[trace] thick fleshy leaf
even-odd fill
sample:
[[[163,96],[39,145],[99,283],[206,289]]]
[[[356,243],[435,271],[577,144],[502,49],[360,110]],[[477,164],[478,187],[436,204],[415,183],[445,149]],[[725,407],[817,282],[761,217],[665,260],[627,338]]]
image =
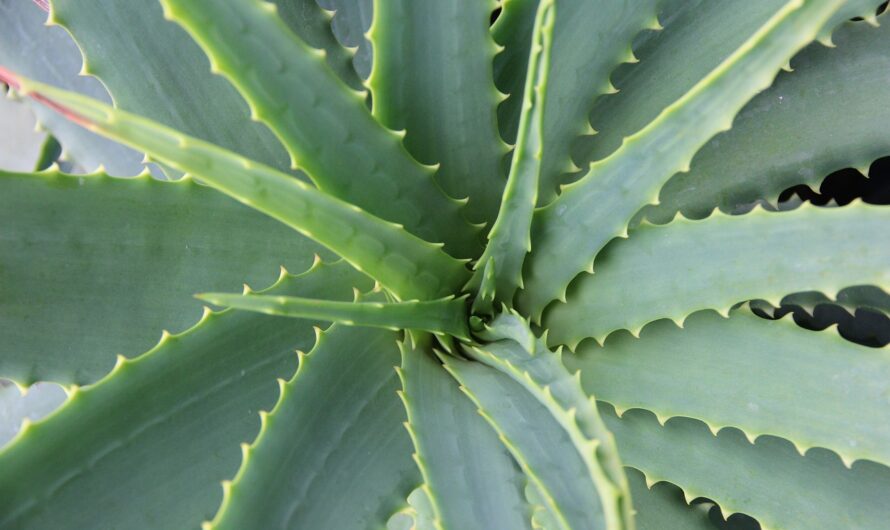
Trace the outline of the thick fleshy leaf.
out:
[[[598,133],[578,145],[575,154],[580,163],[604,158],[616,150],[624,138],[640,130],[723,61],[761,26],[777,10],[786,4],[788,0],[748,0],[742,9],[732,0],[669,0],[663,2],[659,17],[663,30],[640,35],[633,52],[639,59],[638,63],[623,65],[614,72],[612,80],[619,91],[597,99],[590,115],[591,123]],[[856,16],[872,16],[881,0],[847,0],[820,30],[819,39],[828,43],[830,32],[840,23]]]
[[[665,223],[678,211],[689,217],[704,218],[716,207],[729,212],[759,199],[775,202],[783,189],[803,183],[814,185],[831,172],[848,167],[867,168],[872,161],[890,153],[890,141],[886,133],[886,125],[890,120],[890,94],[884,89],[890,82],[890,58],[884,51],[890,43],[890,18],[883,16],[878,19],[883,25],[876,28],[864,22],[849,23],[837,30],[832,38],[837,48],[827,48],[818,43],[812,44],[791,61],[793,72],[780,74],[773,86],[750,102],[735,119],[732,129],[715,137],[695,155],[689,173],[679,173],[669,180],[659,194],[660,205],[647,207],[642,213],[654,222]]]
[[[441,246],[419,239],[399,226],[373,216],[353,205],[339,200],[283,173],[196,138],[189,137],[151,120],[122,111],[82,96],[19,77],[0,68],[0,79],[8,80],[18,92],[43,103],[89,129],[139,148],[179,171],[196,176],[217,189],[282,222],[340,255],[358,269],[369,274],[402,298],[435,298],[451,294],[469,278],[462,262],[443,252]]]
[[[461,384],[462,388],[478,406],[483,416],[490,422],[540,495],[540,499],[555,523],[554,530],[567,530],[621,528],[626,526],[608,526],[596,485],[589,474],[583,457],[578,451],[567,432],[544,405],[509,376],[481,363],[464,361],[449,356],[444,362],[447,368]]]
[[[166,15],[185,27],[209,57],[213,68],[232,82],[249,103],[253,117],[268,125],[289,151],[294,167],[302,168],[322,191],[360,207],[378,217],[404,225],[409,231],[430,242],[445,242],[448,250],[460,257],[474,257],[478,244],[476,230],[461,218],[460,204],[441,193],[433,177],[434,169],[418,164],[406,151],[400,135],[380,125],[365,106],[365,94],[347,88],[328,67],[321,52],[308,46],[283,23],[272,4],[260,1],[219,0],[208,4],[191,0],[162,0]]]
[[[694,311],[709,308],[724,312],[737,302],[752,299],[766,299],[777,305],[782,296],[790,292],[817,290],[833,295],[846,286],[868,284],[890,288],[890,223],[890,209],[857,202],[840,208],[822,208],[805,205],[793,211],[775,213],[759,209],[742,216],[730,216],[718,212],[707,219],[694,222],[681,217],[668,225],[644,225],[633,231],[629,239],[615,241],[597,260],[595,273],[580,278],[565,303],[556,304],[546,313],[544,321],[551,334],[551,343],[574,345],[590,336],[600,342],[615,329],[627,329],[637,333],[644,324],[660,318],[670,318],[680,322]]]
[[[890,348],[874,350],[843,339],[833,329],[815,333],[797,326],[790,318],[767,320],[753,315],[749,310],[740,307],[725,318],[709,310],[689,316],[682,329],[666,319],[645,326],[638,340],[626,333],[611,335],[602,348],[587,342],[577,355],[566,355],[563,360],[570,369],[579,369],[585,390],[623,411],[632,408],[650,409],[661,421],[679,415],[703,420],[713,431],[731,425],[753,438],[766,433],[790,440],[801,451],[816,446],[831,449],[849,463],[864,458],[885,464],[890,463],[890,407],[886,406],[890,393]]]
[[[384,302],[360,301],[346,302],[273,295],[214,293],[202,293],[196,297],[215,305],[259,312],[272,315],[336,322],[341,324],[382,328],[394,331],[403,330],[420,330],[470,341],[469,335],[466,297],[458,298],[451,297],[428,301]]]
[[[180,27],[164,19],[160,3],[156,1],[104,0],[52,0],[50,23],[60,25],[71,33],[84,55],[84,71],[99,78],[110,93],[115,105],[122,109],[143,115],[188,134],[218,145],[281,170],[290,168],[286,152],[267,128],[250,120],[247,106],[239,94],[223,79],[212,74],[205,56],[201,50]]]
[[[716,530],[708,517],[708,513],[704,506],[688,506],[681,491],[673,485],[662,482],[649,487],[643,474],[632,468],[627,468],[626,472],[631,489],[634,503],[635,515],[635,522],[637,530]]]
[[[65,31],[57,27],[44,27],[47,15],[35,2],[19,0],[0,0],[0,64],[14,69],[29,77],[88,95],[109,102],[108,93],[97,80],[77,75],[82,65],[82,57],[77,47]],[[63,145],[66,156],[74,160],[86,170],[91,171],[101,165],[112,174],[119,176],[132,176],[142,171],[142,155],[84,129],[58,115],[45,107],[34,104],[32,108],[39,123],[57,137]]]
[[[373,0],[316,0],[320,6],[333,12],[333,18],[331,23],[334,34],[343,45],[354,49],[353,67],[362,79],[367,79],[370,74],[372,64],[372,48],[365,35],[372,24]]]
[[[573,449],[585,466],[577,472],[586,476],[597,490],[604,519],[610,528],[632,528],[632,510],[629,489],[613,438],[597,413],[596,405],[583,390],[579,379],[571,375],[560,361],[560,354],[549,351],[540,339],[533,342],[531,351],[514,340],[500,340],[483,346],[467,349],[472,357],[503,372],[519,384],[544,407],[570,439]],[[497,318],[492,333],[499,333],[499,323]],[[513,331],[513,325],[507,325],[508,333]]]
[[[286,25],[307,44],[313,48],[324,51],[327,65],[349,86],[360,91],[363,87],[363,83],[352,64],[354,53],[340,45],[333,32],[331,14],[321,8],[315,0],[274,0],[279,15]]]
[[[519,469],[492,429],[478,413],[470,400],[461,393],[458,385],[434,356],[427,340],[415,345],[401,344],[402,361],[399,373],[402,383],[402,396],[408,416],[407,426],[414,443],[415,458],[424,478],[423,491],[430,503],[433,517],[441,528],[454,529],[489,528],[530,529],[530,508],[524,500],[522,491],[525,481]]]
[[[563,296],[571,280],[582,271],[590,270],[595,256],[609,240],[626,234],[628,224],[635,212],[648,203],[653,202],[661,185],[672,175],[687,168],[695,152],[715,134],[730,127],[733,117],[749,99],[768,86],[781,67],[799,50],[815,38],[825,23],[843,4],[842,0],[803,0],[786,4],[725,60],[644,128],[630,137],[611,156],[592,165],[584,178],[564,188],[558,199],[536,212],[532,235],[533,252],[527,261],[525,289],[518,294],[519,308],[537,319],[548,303]]]
[[[467,215],[471,221],[492,223],[495,218],[503,188],[502,159],[509,149],[498,135],[496,108],[502,98],[493,84],[492,62],[497,49],[489,30],[490,17],[497,3],[493,0],[419,2],[415,0],[378,0],[374,8],[374,21],[369,33],[374,52],[373,68],[368,83],[372,92],[374,116],[390,129],[406,130],[405,145],[418,160],[427,164],[441,164],[436,175],[444,190],[454,197],[468,198]]]
[[[579,172],[570,155],[572,145],[578,137],[592,133],[588,120],[588,114],[599,97],[615,90],[609,79],[612,72],[620,63],[636,61],[630,46],[635,36],[645,28],[658,28],[656,16],[658,0],[628,0],[601,2],[586,0],[560,0],[557,4],[552,57],[548,74],[548,95],[544,113],[543,146],[540,188],[538,204],[547,204],[555,198],[560,184],[567,180],[566,175]]]
[[[399,362],[396,334],[388,331],[335,326],[320,335],[309,355],[301,355],[299,369],[289,382],[280,381],[280,396],[275,408],[268,414],[262,413],[262,428],[251,446],[244,445],[241,469],[231,483],[224,483],[225,496],[220,510],[208,528],[213,530],[332,528],[348,530],[382,526],[389,515],[418,483],[417,468],[411,458],[411,439],[401,426],[406,418],[396,393],[398,383],[395,368]]]
[[[47,418],[22,429],[18,437],[0,452],[0,528],[21,530],[57,528],[130,529],[195,529],[215,512],[223,495],[219,482],[235,475],[241,457],[238,443],[254,438],[260,427],[258,411],[271,408],[279,394],[275,379],[292,375],[297,363],[296,349],[309,349],[316,338],[310,322],[231,311],[206,315],[197,325],[180,335],[166,336],[153,350],[134,360],[121,360],[111,373],[92,386],[74,389],[66,404]],[[353,285],[363,290],[370,288],[368,280],[342,262],[332,266],[319,265],[304,275],[284,278],[275,286],[276,293],[351,300]]]
[[[501,135],[509,144],[514,144],[516,140],[528,64],[538,0],[503,0],[501,4],[501,12],[491,29],[493,39],[504,49],[495,56],[493,64],[495,85],[507,98],[498,106],[498,123]]]
[[[703,423],[687,418],[673,418],[662,427],[652,414],[642,410],[629,410],[619,419],[609,405],[601,405],[601,413],[618,441],[622,456],[626,464],[643,472],[650,482],[668,481],[681,487],[688,501],[703,496],[718,503],[725,516],[741,511],[757,519],[764,528],[793,530],[867,528],[882,528],[890,516],[890,509],[885,501],[890,490],[890,468],[868,461],[857,462],[851,469],[845,467],[836,455],[824,449],[814,449],[801,456],[788,441],[772,437],[762,437],[752,444],[737,430],[727,429],[714,436]]]
[[[0,173],[0,336],[0,375],[26,385],[38,380],[83,384],[95,382],[113,367],[116,353],[134,357],[154,345],[164,328],[178,333],[201,317],[201,304],[192,298],[193,293],[213,289],[237,289],[245,282],[261,286],[274,282],[282,265],[295,271],[307,268],[321,247],[282,225],[190,179],[174,182],[157,181],[146,175],[133,179],[116,179],[101,174],[72,176],[50,171],[37,174]]]
[[[474,266],[475,273],[470,285],[477,287],[484,283],[486,275],[493,275],[496,299],[506,303],[511,302],[517,288],[522,285],[522,267],[526,254],[531,250],[530,229],[538,194],[542,157],[545,140],[543,136],[544,112],[547,100],[547,80],[556,14],[553,1],[545,0],[540,3],[534,30],[534,43],[523,97],[524,101],[516,146],[512,159],[507,183],[495,223],[488,235],[489,241],[482,256]]]

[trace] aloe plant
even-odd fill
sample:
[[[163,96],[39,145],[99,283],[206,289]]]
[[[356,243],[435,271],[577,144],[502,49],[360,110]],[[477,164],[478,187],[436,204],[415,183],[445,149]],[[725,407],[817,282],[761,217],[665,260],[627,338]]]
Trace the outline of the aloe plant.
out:
[[[890,506],[890,353],[843,339],[834,329],[816,333],[771,313],[784,303],[810,309],[824,303],[890,315],[890,209],[857,201],[838,208],[777,202],[782,191],[889,155],[890,28],[876,0],[486,0],[276,0],[44,1],[0,0],[0,78],[58,140],[64,158],[91,173],[63,173],[56,164],[34,173],[0,172],[0,374],[25,390],[37,381],[59,383],[68,393],[66,402],[42,421],[26,422],[0,453],[0,528],[415,529],[706,529],[722,523],[712,516],[745,513],[768,529],[886,529]]]

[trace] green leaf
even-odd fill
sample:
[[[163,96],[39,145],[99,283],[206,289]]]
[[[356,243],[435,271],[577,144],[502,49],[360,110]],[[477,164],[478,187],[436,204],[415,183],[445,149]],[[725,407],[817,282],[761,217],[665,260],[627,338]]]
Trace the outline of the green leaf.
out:
[[[59,528],[196,529],[204,519],[211,518],[223,495],[219,482],[234,475],[241,459],[238,443],[255,438],[261,424],[257,412],[271,408],[279,394],[275,378],[292,376],[298,359],[294,349],[309,349],[316,338],[309,322],[230,311],[205,315],[201,322],[181,335],[168,336],[148,353],[132,361],[120,361],[114,371],[96,384],[71,390],[71,397],[58,411],[22,430],[18,437],[0,452],[0,528],[21,530]],[[283,278],[275,287],[275,293],[349,300],[354,287],[370,289],[370,282],[343,262],[335,265],[318,265],[304,275]]]
[[[490,34],[490,17],[497,3],[493,0],[419,2],[415,0],[378,0],[374,7],[374,21],[368,34],[374,49],[373,67],[368,83],[373,95],[373,115],[388,128],[406,131],[405,146],[423,164],[441,164],[436,175],[444,190],[453,197],[468,198],[467,216],[471,221],[491,223],[495,219],[503,188],[502,159],[509,149],[498,135],[496,108],[503,96],[494,87],[492,64],[497,48]]]
[[[211,73],[207,59],[201,50],[181,28],[165,19],[158,1],[100,0],[51,0],[52,6],[48,23],[61,26],[71,34],[84,55],[83,71],[100,79],[118,108],[145,116],[187,134],[220,146],[283,171],[290,168],[287,154],[273,134],[264,125],[251,122],[247,106],[241,97],[226,81]]]
[[[276,315],[334,322],[350,325],[384,328],[396,331],[403,329],[421,330],[469,341],[469,331],[467,327],[467,306],[466,297],[459,298],[451,297],[430,301],[411,301],[390,303],[374,302],[345,302],[282,296],[248,294],[205,293],[196,296],[200,299],[215,305]]]
[[[833,330],[814,332],[799,327],[791,319],[767,320],[755,316],[747,309],[736,309],[726,319],[709,310],[689,316],[682,329],[665,319],[646,326],[637,340],[626,333],[611,335],[602,348],[589,343],[577,354],[564,357],[567,367],[580,370],[584,389],[621,411],[633,408],[650,409],[662,422],[673,416],[693,417],[706,423],[713,432],[730,425],[744,432],[751,440],[762,434],[776,435],[791,441],[802,452],[812,447],[830,448],[849,464],[860,458],[890,464],[890,383],[890,348],[875,350],[846,341]]]
[[[104,101],[110,101],[107,92],[98,81],[77,75],[82,63],[82,56],[68,34],[60,28],[43,26],[47,15],[34,2],[18,0],[0,0],[0,64],[16,70],[30,77],[88,95]],[[113,174],[122,176],[138,174],[142,169],[140,154],[83,129],[44,107],[36,104],[31,106],[38,122],[61,141],[66,156],[73,159],[85,169],[91,171],[101,166]]]
[[[863,528],[882,528],[890,516],[885,498],[890,488],[890,468],[863,460],[846,469],[835,454],[823,449],[815,449],[802,456],[786,441],[772,437],[762,437],[752,445],[739,431],[727,429],[714,436],[702,422],[684,418],[671,419],[662,427],[651,413],[640,410],[627,411],[620,420],[607,404],[600,407],[604,418],[617,439],[625,464],[643,472],[649,482],[668,481],[681,487],[688,501],[700,496],[711,499],[720,505],[725,516],[741,511],[757,519],[763,528],[796,530]]]
[[[559,185],[567,180],[566,174],[580,171],[569,154],[574,141],[580,136],[594,133],[588,122],[588,114],[599,97],[615,90],[610,81],[610,74],[620,63],[636,61],[630,46],[634,36],[646,28],[658,27],[656,16],[657,0],[632,0],[600,2],[586,0],[560,0],[557,7],[552,56],[548,76],[548,93],[544,113],[542,166],[538,204],[548,204],[556,197]]]
[[[493,62],[494,80],[499,91],[506,95],[506,99],[498,106],[498,124],[502,138],[510,144],[515,144],[516,140],[527,75],[527,69],[538,4],[538,0],[501,0],[501,12],[491,29],[492,36],[497,44],[502,47],[501,52],[496,55]]]
[[[842,208],[821,208],[805,205],[794,211],[775,213],[757,210],[743,216],[729,216],[718,212],[706,220],[696,221],[679,218],[669,225],[644,225],[633,231],[630,239],[616,241],[598,258],[596,272],[579,279],[566,303],[553,306],[544,319],[552,343],[574,345],[590,336],[600,342],[615,329],[627,329],[636,334],[644,324],[656,319],[670,318],[680,322],[693,311],[709,308],[725,313],[736,302],[751,299],[766,299],[776,305],[785,293],[813,290],[834,294],[846,286],[868,284],[890,288],[890,232],[886,228],[890,222],[890,209],[856,202]]]
[[[673,485],[663,482],[649,486],[643,474],[632,468],[625,468],[634,501],[636,530],[716,530],[714,526],[709,519],[706,505],[687,505],[681,491]]]
[[[663,110],[679,99],[741,46],[780,9],[787,4],[789,0],[747,0],[743,10],[733,0],[664,0],[657,18],[663,29],[639,34],[632,51],[640,62],[622,65],[614,71],[611,79],[618,91],[603,96],[594,101],[589,117],[591,125],[597,132],[577,144],[574,154],[580,165],[605,158],[619,148],[624,138],[633,135],[659,116]]]
[[[359,90],[363,89],[363,83],[352,64],[354,53],[340,45],[335,36],[331,24],[333,15],[319,7],[315,0],[275,0],[274,4],[277,8],[278,14],[287,26],[309,46],[319,50],[324,50],[327,65],[345,84],[354,89]]]
[[[599,416],[594,401],[583,391],[579,378],[570,374],[561,362],[561,354],[549,351],[541,340],[537,340],[531,352],[514,340],[501,340],[466,350],[473,358],[505,373],[541,404],[568,436],[574,453],[581,459],[583,465],[575,474],[584,475],[597,491],[604,520],[609,528],[633,528],[633,517],[629,489],[613,438]],[[496,319],[492,332],[497,333],[501,323]],[[515,326],[507,323],[507,334],[513,333]],[[478,389],[471,387],[470,392],[477,393]]]
[[[662,30],[641,34],[633,49],[640,63],[623,65],[614,72],[612,80],[619,91],[604,96],[595,101],[589,120],[598,133],[578,145],[575,154],[580,163],[604,158],[620,147],[622,140],[643,128],[664,109],[680,97],[722,62],[776,12],[788,0],[749,0],[741,10],[733,0],[671,0],[663,2],[659,18]],[[818,39],[828,43],[829,33],[845,20],[858,16],[872,16],[881,0],[847,0],[821,29]],[[730,9],[734,16],[725,16]]]
[[[578,452],[569,435],[545,406],[519,384],[506,375],[481,363],[464,361],[454,357],[444,358],[446,367],[459,382],[466,393],[479,407],[482,414],[494,428],[539,493],[549,513],[557,524],[553,530],[568,530],[622,528],[626,526],[608,526],[596,484],[588,473],[583,456]]]
[[[402,363],[399,373],[402,383],[402,396],[408,416],[408,429],[414,442],[415,458],[423,475],[425,484],[421,489],[429,501],[438,528],[452,529],[489,528],[529,529],[530,513],[522,494],[523,478],[517,466],[492,429],[477,412],[471,401],[462,393],[452,377],[444,370],[434,356],[429,345],[424,341],[413,346],[401,342]]]
[[[495,224],[488,235],[489,242],[482,256],[474,267],[475,273],[471,281],[472,287],[478,287],[486,281],[485,275],[494,275],[496,299],[506,303],[511,302],[517,288],[522,285],[522,264],[527,253],[531,250],[530,229],[534,209],[537,199],[544,141],[543,134],[544,109],[547,98],[547,78],[553,34],[555,14],[554,1],[546,0],[540,3],[534,30],[534,44],[530,62],[529,74],[526,82],[523,108],[516,148],[512,158],[509,176]]]
[[[373,216],[272,168],[249,160],[211,144],[182,134],[145,118],[112,108],[90,99],[18,77],[7,75],[16,90],[50,106],[91,130],[140,148],[177,170],[194,175],[217,189],[282,222],[339,254],[361,271],[366,272],[398,296],[406,298],[424,298],[444,296],[452,293],[465,283],[468,274],[462,262],[445,254],[439,246],[419,239],[398,226]]]
[[[365,35],[371,26],[373,9],[373,0],[316,0],[323,8],[333,11],[332,27],[334,34],[342,44],[354,50],[353,67],[362,79],[367,79],[370,74],[372,63],[372,48]]]
[[[116,353],[130,357],[145,351],[155,344],[163,329],[179,332],[201,317],[201,304],[190,297],[197,291],[237,288],[244,282],[265,286],[275,281],[281,266],[300,271],[311,265],[314,253],[324,249],[284,226],[192,180],[169,182],[154,180],[146,174],[133,179],[118,179],[103,175],[66,175],[53,170],[36,174],[0,173],[0,337],[0,375],[26,385],[38,380],[82,384],[93,383],[113,367]]]
[[[834,35],[835,49],[813,43],[792,60],[793,72],[780,74],[773,86],[750,102],[735,119],[732,129],[715,137],[694,157],[690,172],[673,176],[659,193],[659,206],[649,206],[642,213],[654,222],[665,223],[679,210],[688,217],[705,218],[716,206],[729,213],[760,198],[775,203],[782,190],[803,183],[814,185],[831,172],[848,167],[857,167],[867,174],[869,163],[890,152],[890,141],[885,133],[886,125],[890,120],[890,96],[884,88],[890,81],[890,58],[883,51],[890,43],[890,23],[876,28],[858,21],[844,25]]]
[[[536,213],[532,234],[533,252],[527,262],[525,290],[519,294],[518,305],[524,312],[538,318],[546,305],[554,299],[562,298],[570,281],[582,271],[589,270],[596,254],[611,238],[626,235],[627,225],[634,213],[647,203],[653,202],[660,186],[674,173],[686,169],[694,153],[713,135],[730,127],[733,116],[748,100],[771,83],[776,73],[794,53],[814,39],[820,29],[842,4],[842,0],[790,1],[727,59],[644,128],[627,139],[617,151],[608,158],[593,164],[585,178],[564,188],[558,199]]]
[[[395,393],[399,383],[394,368],[400,362],[395,333],[365,328],[334,327],[321,334],[309,355],[301,355],[299,369],[289,382],[280,381],[281,390],[278,402],[269,414],[264,414],[260,433],[252,445],[243,445],[243,460],[240,470],[231,483],[224,483],[224,500],[209,529],[312,528],[360,529],[384,525],[387,516],[402,503],[418,480],[416,467],[411,458],[411,440],[402,428],[405,414]]]
[[[400,135],[380,125],[365,106],[365,94],[347,88],[326,65],[323,52],[310,48],[287,28],[276,14],[273,5],[257,0],[221,0],[208,4],[191,0],[162,0],[166,15],[185,27],[208,55],[213,69],[228,78],[247,100],[253,117],[269,125],[290,153],[293,167],[302,168],[322,191],[360,207],[378,217],[402,224],[411,232],[428,241],[445,242],[447,250],[462,258],[475,257],[478,244],[475,229],[461,218],[459,203],[442,194],[435,183],[432,168],[418,164],[406,151]]]

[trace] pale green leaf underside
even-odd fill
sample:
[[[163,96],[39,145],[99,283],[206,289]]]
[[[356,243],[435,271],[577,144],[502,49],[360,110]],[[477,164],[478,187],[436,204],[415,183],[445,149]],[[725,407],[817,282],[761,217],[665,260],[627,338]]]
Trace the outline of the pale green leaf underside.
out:
[[[602,405],[601,413],[617,439],[625,464],[643,472],[651,482],[667,481],[682,487],[689,500],[702,496],[713,500],[721,506],[725,517],[739,511],[756,518],[765,529],[801,530],[823,529],[876,529],[884,527],[889,515],[886,501],[890,485],[890,469],[868,461],[857,462],[851,469],[845,467],[835,454],[823,449],[813,449],[802,457],[789,442],[773,437],[762,437],[753,445],[739,431],[727,429],[714,436],[702,422],[684,418],[670,419],[663,428],[652,414],[638,409],[627,411],[620,420],[609,405]]]
[[[400,136],[377,122],[365,105],[365,93],[350,90],[327,66],[322,53],[309,47],[286,27],[270,4],[258,1],[219,0],[209,4],[190,0],[164,0],[165,13],[186,28],[207,53],[213,67],[233,83],[248,101],[253,116],[270,127],[290,153],[294,165],[304,170],[322,191],[358,206],[380,218],[399,223],[418,236],[434,243],[445,242],[448,251],[462,258],[475,257],[477,245],[474,229],[460,217],[460,204],[441,193],[433,177],[433,170],[418,163],[407,153]]]
[[[890,459],[890,349],[871,349],[842,339],[834,330],[815,332],[800,328],[788,318],[773,321],[754,316],[748,309],[733,310],[727,319],[709,310],[694,314],[680,328],[665,319],[646,326],[637,340],[625,332],[608,338],[603,348],[589,343],[576,354],[563,357],[568,369],[579,370],[586,390],[621,410],[646,408],[663,420],[678,415],[702,420],[715,430],[731,425],[753,438],[765,433],[786,438],[802,451],[815,446],[831,449],[849,463],[862,458],[888,464]]]
[[[402,396],[408,416],[408,428],[414,442],[415,458],[426,482],[423,489],[432,509],[434,519],[445,529],[485,529],[490,528],[529,529],[531,510],[523,498],[522,490],[525,480],[516,464],[501,443],[494,431],[477,412],[471,401],[462,393],[453,378],[444,370],[427,345],[410,346],[402,343],[402,364],[399,372],[402,382]]]
[[[446,366],[497,432],[506,446],[517,460],[528,478],[537,488],[558,525],[554,530],[570,530],[607,529],[606,521],[595,484],[587,473],[577,471],[586,468],[585,462],[572,443],[569,436],[543,404],[508,376],[480,363],[469,362],[450,357],[445,360]]]
[[[28,428],[0,453],[0,527],[21,530],[44,530],[50,528],[140,529],[153,530],[160,528],[195,529],[216,511],[222,496],[220,481],[233,477],[241,459],[238,443],[255,438],[260,426],[258,411],[271,409],[279,393],[275,379],[292,375],[297,363],[296,349],[308,350],[316,339],[310,322],[231,311],[209,315],[184,334],[166,338],[149,353],[120,365],[102,381],[77,391],[56,413]],[[350,300],[353,288],[370,289],[370,282],[343,262],[332,266],[320,265],[298,277],[285,277],[275,288],[276,293]]]
[[[372,92],[374,117],[388,128],[406,131],[405,146],[423,164],[441,164],[435,176],[446,192],[457,198],[469,197],[467,216],[471,221],[491,223],[495,217],[503,188],[502,159],[508,150],[498,134],[496,108],[501,98],[493,83],[492,61],[497,49],[489,30],[489,18],[496,5],[494,0],[419,2],[415,0],[378,0],[374,7],[374,21],[368,33],[374,52],[373,68],[367,84]]]
[[[417,238],[398,226],[371,215],[355,206],[332,197],[288,175],[203,141],[185,135],[147,119],[102,104],[94,100],[21,78],[13,78],[17,91],[45,101],[89,129],[136,147],[178,170],[195,176],[219,190],[284,223],[306,236],[326,246],[403,298],[433,298],[451,294],[464,284],[469,275],[462,263],[444,253],[440,247]]]
[[[83,384],[92,383],[112,369],[116,353],[132,357],[154,346],[163,329],[178,333],[201,317],[201,304],[191,297],[196,292],[214,289],[238,289],[244,281],[259,287],[271,284],[278,276],[281,265],[293,271],[305,270],[322,247],[270,219],[209,188],[190,181],[164,182],[145,176],[133,179],[118,179],[100,175],[66,175],[51,171],[37,174],[0,173],[0,337],[0,375],[26,385],[38,380]]]
[[[418,481],[417,470],[411,458],[411,440],[402,427],[405,413],[397,396],[398,380],[394,369],[400,360],[396,334],[388,331],[334,326],[321,334],[313,350],[301,358],[299,370],[288,383],[281,382],[281,394],[275,407],[264,419],[260,434],[251,446],[245,446],[242,467],[230,485],[224,486],[226,493],[219,512],[208,528],[218,530],[317,528],[364,529],[383,525],[395,508],[399,507]]]
[[[466,298],[450,298],[428,301],[410,301],[389,303],[366,301],[344,302],[283,296],[248,294],[206,293],[196,296],[200,299],[215,305],[259,312],[272,315],[328,321],[350,325],[376,327],[394,330],[420,330],[450,336],[464,340],[470,340],[467,319]]]
[[[742,216],[730,216],[718,213],[705,220],[693,221],[679,218],[669,225],[644,225],[633,231],[629,239],[614,241],[597,260],[595,273],[579,278],[568,298],[568,303],[555,305],[546,313],[544,321],[549,330],[551,343],[575,345],[589,336],[601,341],[613,330],[626,329],[636,332],[649,321],[667,317],[681,322],[691,312],[707,308],[725,311],[738,302],[750,299],[765,299],[776,303],[787,293],[814,290],[834,294],[846,286],[869,284],[887,288],[890,284],[890,230],[890,209],[857,202],[841,208],[822,208],[806,205],[789,212],[770,213],[759,209]]]
[[[35,3],[18,0],[0,0],[0,63],[29,77],[89,95],[109,102],[108,94],[98,81],[78,76],[82,63],[82,56],[68,34],[59,27],[43,27],[47,15]],[[61,141],[67,157],[80,164],[86,171],[92,171],[101,164],[112,174],[121,176],[138,174],[141,170],[141,155],[109,140],[89,132],[42,106],[34,104],[32,108],[38,121]]]
[[[536,213],[532,234],[533,252],[527,263],[525,289],[518,296],[519,308],[537,318],[548,303],[563,296],[570,281],[579,273],[589,269],[596,254],[612,238],[623,235],[633,214],[644,205],[654,201],[659,187],[674,173],[685,169],[700,146],[716,133],[729,128],[733,116],[751,97],[768,86],[779,69],[801,48],[810,42],[828,19],[842,4],[841,0],[801,0],[788,3],[728,58],[639,132],[627,138],[620,148],[608,158],[593,164],[585,177],[565,188],[559,198]]]
[[[716,207],[729,212],[761,198],[774,203],[784,188],[803,183],[816,186],[829,173],[847,167],[866,169],[875,158],[890,154],[890,142],[885,127],[890,120],[890,95],[885,89],[890,81],[890,57],[885,51],[890,43],[890,25],[882,15],[878,20],[885,23],[877,29],[864,22],[848,23],[837,30],[833,38],[836,48],[828,48],[815,42],[792,60],[793,72],[780,74],[772,87],[755,98],[735,118],[732,129],[715,137],[696,154],[689,172],[677,174],[669,180],[659,195],[660,205],[647,207],[642,213],[654,222],[665,223],[679,210],[688,217],[703,218]]]

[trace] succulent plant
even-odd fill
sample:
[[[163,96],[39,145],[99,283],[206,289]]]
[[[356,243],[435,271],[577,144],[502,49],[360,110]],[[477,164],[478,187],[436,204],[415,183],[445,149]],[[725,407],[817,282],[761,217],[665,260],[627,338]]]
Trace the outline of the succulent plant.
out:
[[[65,386],[68,400],[45,419],[26,423],[0,454],[0,529],[440,529],[703,529],[744,522],[772,529],[887,529],[890,502],[890,353],[846,340],[833,329],[815,333],[773,313],[783,302],[811,309],[820,303],[890,315],[890,209],[858,201],[830,208],[777,199],[789,186],[816,185],[835,169],[867,167],[890,152],[890,29],[875,0],[375,0],[151,0],[0,1],[0,80],[28,103],[71,161],[94,173],[63,173],[49,148],[40,172],[0,172],[0,375],[25,388],[40,380]]]

